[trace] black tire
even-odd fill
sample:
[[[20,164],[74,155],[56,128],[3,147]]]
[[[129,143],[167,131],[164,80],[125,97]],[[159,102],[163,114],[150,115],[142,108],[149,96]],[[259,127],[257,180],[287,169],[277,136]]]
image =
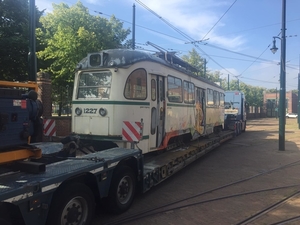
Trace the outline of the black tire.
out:
[[[133,201],[136,189],[136,178],[134,173],[130,167],[126,166],[122,166],[116,170],[113,176],[111,185],[108,198],[107,199],[108,208],[109,212],[115,213],[118,214],[123,212],[129,209]]]
[[[64,187],[55,194],[52,202],[50,208],[47,221],[47,225],[63,225],[67,224],[78,225],[87,225],[91,223],[95,212],[95,207],[94,196],[91,190],[85,185],[81,183],[71,183]]]
[[[1,218],[0,219],[0,224],[3,225],[11,225],[13,224],[9,221],[5,219]]]

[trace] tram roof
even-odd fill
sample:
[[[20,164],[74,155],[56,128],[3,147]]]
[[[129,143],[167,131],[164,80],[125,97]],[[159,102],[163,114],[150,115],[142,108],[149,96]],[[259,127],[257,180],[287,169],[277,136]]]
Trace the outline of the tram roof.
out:
[[[195,72],[199,72],[199,70],[183,60],[176,56],[174,52],[161,52],[151,53],[144,51],[139,50],[123,49],[109,49],[94,53],[89,53],[85,58],[81,60],[77,66],[77,69],[88,69],[103,68],[103,67],[107,68],[126,67],[138,62],[145,61],[149,61],[156,62],[184,73],[195,78],[207,83],[220,87],[220,86],[209,80],[194,74]]]

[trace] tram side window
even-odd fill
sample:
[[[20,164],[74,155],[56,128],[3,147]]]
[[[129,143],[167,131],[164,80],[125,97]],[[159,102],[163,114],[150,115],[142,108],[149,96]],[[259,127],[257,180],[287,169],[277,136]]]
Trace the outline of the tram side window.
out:
[[[182,83],[181,79],[172,76],[168,76],[168,98],[169,102],[182,102]]]
[[[207,89],[207,104],[211,106],[215,105],[214,104],[214,99],[213,90],[211,89]]]
[[[156,80],[152,79],[151,82],[151,100],[154,101],[156,100]]]
[[[145,100],[147,97],[147,74],[145,70],[143,69],[136,69],[138,70],[133,71],[128,77],[126,82],[124,91],[124,95],[126,99],[132,99]]]
[[[222,93],[220,93],[220,106],[222,106],[223,108],[224,104],[224,94]]]
[[[184,86],[183,84],[184,90],[184,102],[187,103],[193,104],[195,103],[195,99],[194,95],[195,89],[194,84],[186,81],[184,81]]]
[[[219,106],[220,104],[219,92],[217,91],[213,91],[213,95],[214,103],[215,106]]]
[[[111,77],[112,75],[110,71],[102,71],[98,72],[87,72],[80,74],[79,79],[78,93],[77,98],[86,98],[105,99],[109,99],[110,95],[111,83]]]

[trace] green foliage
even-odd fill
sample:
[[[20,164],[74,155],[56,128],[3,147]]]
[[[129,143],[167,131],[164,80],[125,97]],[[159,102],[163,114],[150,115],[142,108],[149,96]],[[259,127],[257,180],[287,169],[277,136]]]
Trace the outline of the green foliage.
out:
[[[77,63],[85,57],[91,52],[96,52],[105,49],[118,48],[123,47],[122,43],[130,33],[130,29],[123,29],[123,24],[114,17],[107,19],[96,16],[90,15],[88,9],[79,1],[71,7],[64,3],[58,4],[53,4],[53,12],[41,17],[40,21],[43,27],[36,30],[37,37],[42,50],[37,53],[38,59],[43,63],[39,70],[49,73],[51,76],[53,93],[52,98],[53,102],[59,105],[59,116],[61,113],[62,108],[69,104],[72,91],[74,74]]]
[[[183,55],[182,58],[185,62],[187,62],[194,67],[198,69],[199,73],[195,75],[198,75],[204,77],[205,77],[204,70],[204,57],[203,59],[193,47],[192,51],[189,51],[188,55]]]
[[[263,106],[263,98],[264,92],[266,89],[259,87],[251,86],[239,81],[240,80],[233,80],[229,81],[229,90],[239,90],[245,93],[246,100],[250,106],[254,106],[259,107]],[[199,55],[195,49],[191,50],[188,55],[183,55],[182,59],[200,70],[200,75],[204,77],[204,58],[203,58]],[[216,71],[212,72],[207,71],[205,75],[210,80],[220,85],[224,90],[228,90],[228,80],[225,78],[221,78],[221,75],[220,71]]]
[[[44,28],[37,29],[37,37],[44,49],[36,54],[39,56],[37,57],[48,62],[45,68],[40,68],[43,70],[51,74],[53,84],[63,86],[68,85],[72,85],[73,81],[74,71],[77,63],[89,53],[111,48],[119,48],[130,32],[130,29],[123,29],[123,23],[119,22],[115,17],[111,17],[109,20],[96,16],[90,15],[87,8],[83,6],[79,0],[76,4],[70,7],[66,4],[53,4],[53,12],[43,16],[40,20]]]
[[[28,63],[29,41],[29,6],[28,1],[20,0],[0,0],[0,44],[0,80],[12,80],[23,81],[28,80]],[[39,25],[38,21],[42,13],[36,9],[36,25]]]
[[[250,107],[251,106],[262,107],[263,105],[263,99],[264,93],[266,90],[265,88],[248,85],[242,82],[239,82],[239,89],[241,91],[245,94],[246,100]],[[229,83],[234,83],[236,84],[232,85],[236,87],[237,81],[233,81]],[[230,90],[238,90],[237,88],[234,88]]]
[[[274,93],[278,92],[278,90],[273,88],[274,89],[267,89],[266,92],[270,93]]]
[[[225,86],[226,82],[227,81],[223,78],[222,80],[220,71],[215,71],[213,72],[208,72],[207,75],[206,75],[209,80],[218,84],[224,89],[226,90]]]

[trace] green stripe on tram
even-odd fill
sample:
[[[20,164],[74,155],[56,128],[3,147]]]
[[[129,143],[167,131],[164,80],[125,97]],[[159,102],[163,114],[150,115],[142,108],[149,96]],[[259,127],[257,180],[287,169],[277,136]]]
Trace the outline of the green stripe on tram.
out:
[[[172,107],[170,106],[175,107],[184,107],[193,108],[196,106],[192,104],[185,104],[181,103],[175,104],[171,103],[167,103],[167,108],[168,106]]]
[[[105,105],[109,104],[110,105],[148,105],[149,107],[150,103],[148,102],[141,102],[125,101],[72,101],[72,104],[85,104],[102,105],[106,104]]]

